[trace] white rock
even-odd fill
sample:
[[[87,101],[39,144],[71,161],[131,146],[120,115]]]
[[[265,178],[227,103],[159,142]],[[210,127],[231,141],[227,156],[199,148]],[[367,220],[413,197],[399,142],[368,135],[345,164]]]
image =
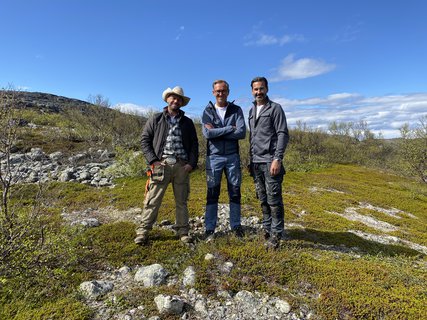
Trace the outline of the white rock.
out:
[[[177,315],[183,312],[184,302],[180,297],[176,296],[165,296],[161,294],[156,296],[154,300],[156,304],[158,311],[162,314],[175,314]]]
[[[196,274],[193,266],[189,266],[184,270],[183,285],[186,286],[193,287],[195,284]]]
[[[288,302],[280,299],[278,299],[275,304],[275,307],[281,312],[286,314],[290,312],[291,308],[291,307]]]
[[[226,261],[228,262],[225,262],[221,269],[224,273],[230,273],[234,265],[232,262]]]
[[[100,226],[100,223],[98,219],[94,218],[86,218],[88,219],[84,219],[79,223],[82,225],[86,227],[96,227]]]
[[[166,270],[159,264],[155,264],[148,266],[144,267],[140,267],[137,271],[134,278],[136,282],[143,282],[144,286],[147,287],[151,287],[160,285],[165,283],[166,278],[168,274]]]
[[[209,253],[207,254],[206,254],[204,259],[208,261],[213,260],[214,259],[214,255]]]
[[[83,294],[88,298],[92,299],[104,294],[112,290],[114,286],[112,282],[106,281],[99,281],[93,280],[95,281],[87,281],[80,284],[80,289]]]
[[[202,300],[197,300],[194,306],[195,311],[203,315],[205,315],[207,314],[207,310],[205,302]]]
[[[131,272],[131,268],[127,266],[125,266],[121,267],[118,271],[118,272],[121,277],[125,277],[126,276]]]

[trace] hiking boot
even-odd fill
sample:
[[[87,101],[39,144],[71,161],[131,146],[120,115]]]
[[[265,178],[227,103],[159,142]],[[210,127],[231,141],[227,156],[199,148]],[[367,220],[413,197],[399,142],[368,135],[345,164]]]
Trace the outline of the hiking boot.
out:
[[[213,241],[215,237],[214,232],[213,230],[206,230],[205,233],[205,241],[207,242],[211,242]]]
[[[269,238],[265,243],[264,246],[265,246],[267,250],[276,250],[279,246],[279,240],[276,236],[272,235],[274,236],[270,237]]]
[[[265,230],[264,229],[263,234],[264,240],[268,240],[269,239],[271,235],[270,236],[270,232],[269,232]]]
[[[148,234],[139,234],[134,240],[135,244],[140,245],[146,245],[148,242]]]
[[[189,235],[185,234],[180,236],[180,241],[184,243],[184,244],[188,244],[192,243],[193,239]]]
[[[232,229],[234,230],[232,230],[234,234],[237,238],[243,238],[244,236],[244,231],[242,227],[243,226],[238,226],[234,228]]]

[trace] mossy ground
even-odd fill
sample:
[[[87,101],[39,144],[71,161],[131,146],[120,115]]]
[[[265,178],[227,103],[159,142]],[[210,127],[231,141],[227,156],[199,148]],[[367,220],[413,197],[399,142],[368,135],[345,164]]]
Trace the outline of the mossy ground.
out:
[[[41,280],[24,294],[14,287],[17,283],[11,278],[1,282],[0,318],[22,319],[32,313],[37,320],[45,314],[56,320],[53,310],[75,310],[75,319],[89,319],[90,313],[73,292],[82,280],[90,280],[98,269],[161,263],[170,273],[180,275],[187,266],[194,265],[197,274],[196,289],[207,295],[214,294],[219,288],[235,292],[245,289],[262,291],[288,300],[295,309],[304,304],[315,311],[317,319],[427,319],[426,307],[427,303],[427,260],[421,253],[402,244],[387,245],[367,240],[347,231],[357,230],[376,235],[390,235],[422,245],[427,247],[427,186],[403,178],[378,171],[355,166],[338,165],[308,173],[287,173],[284,183],[285,219],[292,226],[287,228],[287,239],[277,251],[265,251],[260,235],[249,235],[242,241],[225,235],[210,244],[199,242],[193,251],[179,242],[171,232],[155,228],[152,232],[153,241],[146,247],[139,247],[133,244],[135,224],[128,222],[113,223],[75,233],[68,246],[78,254],[77,262],[55,279],[45,278],[46,283],[60,281],[65,290],[54,297],[45,295],[24,305],[15,303],[40,289]],[[111,206],[123,210],[143,205],[145,178],[119,179],[115,188],[98,189],[76,184],[56,184],[48,188],[51,200],[58,213],[65,207],[68,212],[89,208]],[[361,209],[357,212],[397,226],[397,231],[386,233],[356,221],[350,221],[334,213],[343,213],[348,207],[358,207],[362,202],[386,209],[397,208],[408,214],[401,214],[399,219],[371,209]],[[196,171],[191,175],[190,216],[201,216],[204,211],[206,187],[204,172]],[[120,297],[122,309],[146,303],[148,312],[154,314],[153,291],[142,289]],[[242,188],[243,215],[260,214],[252,180],[245,173]],[[159,220],[174,220],[173,190],[169,187],[159,214]],[[230,260],[234,265],[230,274],[221,273],[216,266]],[[226,184],[223,183],[220,202],[227,202]],[[211,253],[217,258],[210,262],[203,260],[206,253]]]

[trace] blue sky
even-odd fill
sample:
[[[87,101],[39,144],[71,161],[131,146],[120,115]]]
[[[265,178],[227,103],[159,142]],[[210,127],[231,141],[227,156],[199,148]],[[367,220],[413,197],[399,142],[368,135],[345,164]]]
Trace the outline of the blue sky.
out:
[[[270,80],[269,97],[283,105],[290,128],[300,121],[313,128],[326,128],[329,122],[366,121],[372,130],[387,137],[399,137],[399,128],[405,123],[415,126],[421,117],[427,114],[427,2],[423,0],[368,0],[230,1],[183,0],[179,1],[37,0],[0,0],[0,87],[13,86],[21,90],[45,92],[85,100],[91,95],[101,94],[109,99],[112,105],[123,109],[160,110],[165,104],[160,97],[165,88],[181,85],[192,100],[184,109],[191,117],[200,117],[204,107],[212,99],[211,86],[214,79],[226,79],[230,84],[231,90],[229,98],[243,107],[246,117],[252,100],[250,82],[254,76],[265,76]]]

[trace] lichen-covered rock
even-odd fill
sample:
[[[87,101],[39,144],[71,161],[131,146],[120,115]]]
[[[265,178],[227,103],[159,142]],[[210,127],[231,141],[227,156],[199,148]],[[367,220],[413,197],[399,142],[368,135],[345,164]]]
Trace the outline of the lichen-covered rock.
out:
[[[81,283],[79,287],[81,291],[86,298],[93,299],[110,291],[113,289],[114,285],[112,282],[108,281],[98,281],[94,280],[92,281],[88,281]]]
[[[179,297],[177,296],[165,296],[161,294],[156,296],[154,300],[156,304],[158,311],[162,314],[173,314],[178,315],[182,313],[185,302]]]
[[[184,271],[183,284],[184,286],[193,287],[195,284],[196,277],[196,273],[193,266],[188,266]]]
[[[168,272],[159,264],[153,264],[153,265],[142,267],[139,268],[136,273],[134,279],[138,282],[143,282],[143,283],[145,287],[149,287],[158,286],[164,284],[166,281],[166,277],[168,276]]]

